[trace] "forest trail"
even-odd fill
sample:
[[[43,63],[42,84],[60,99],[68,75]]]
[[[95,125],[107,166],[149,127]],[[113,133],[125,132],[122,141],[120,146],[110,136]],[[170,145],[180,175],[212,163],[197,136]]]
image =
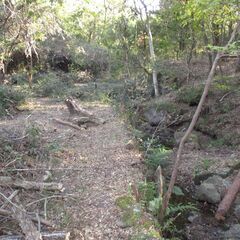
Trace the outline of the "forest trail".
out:
[[[98,103],[89,103],[79,104],[97,116],[106,120],[105,124],[79,131],[70,127],[59,124],[53,121],[53,118],[63,119],[67,117],[69,113],[63,102],[53,100],[46,98],[41,99],[32,99],[27,103],[30,111],[25,111],[14,117],[14,120],[0,121],[0,128],[4,128],[8,131],[15,129],[23,129],[32,124],[39,126],[42,131],[43,137],[47,143],[51,144],[55,143],[59,146],[55,154],[58,160],[51,159],[48,163],[39,163],[35,168],[40,168],[46,165],[51,168],[72,168],[73,170],[52,171],[54,181],[58,181],[63,183],[65,189],[64,193],[69,194],[73,194],[74,198],[65,198],[61,204],[62,208],[58,207],[51,208],[51,201],[47,207],[49,211],[53,213],[52,220],[57,223],[64,221],[64,227],[72,233],[73,239],[86,240],[128,239],[130,235],[134,230],[130,227],[126,228],[122,226],[120,213],[115,203],[116,199],[120,196],[129,192],[129,183],[138,182],[142,180],[143,176],[140,169],[131,165],[141,161],[140,153],[136,150],[130,150],[126,149],[126,144],[131,138],[130,134],[127,129],[117,116],[113,109],[109,106]]]

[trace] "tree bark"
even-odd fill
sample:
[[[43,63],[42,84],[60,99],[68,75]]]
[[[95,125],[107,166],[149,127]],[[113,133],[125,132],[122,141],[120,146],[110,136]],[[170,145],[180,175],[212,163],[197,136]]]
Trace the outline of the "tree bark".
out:
[[[225,196],[219,205],[215,215],[215,218],[220,221],[220,220],[224,220],[227,213],[236,197],[237,194],[240,190],[240,170],[239,172],[235,178],[233,183],[232,184],[229,188]]]
[[[83,130],[84,128],[79,126],[75,124],[73,124],[69,122],[60,120],[61,119],[55,119],[55,118],[52,120],[63,125],[68,126],[75,129],[79,130]]]
[[[61,183],[51,182],[47,183],[39,182],[34,182],[17,179],[16,180],[10,177],[1,176],[0,179],[0,186],[6,187],[10,187],[21,188],[28,190],[43,190],[56,191],[60,191],[63,189],[63,185]]]
[[[44,240],[69,240],[70,238],[70,233],[68,232],[55,232],[49,233],[51,232],[47,233],[49,232],[43,232],[42,234],[41,232],[42,238]],[[0,240],[24,240],[24,237],[22,236],[15,235],[11,236],[9,235],[5,235],[7,236],[0,236]]]
[[[158,73],[155,65],[156,63],[156,57],[154,49],[153,39],[151,29],[149,15],[146,4],[145,4],[143,0],[140,0],[145,10],[146,18],[146,27],[148,32],[149,40],[149,46],[150,54],[152,65],[152,73],[153,85],[154,89],[155,97],[159,97],[160,96],[159,87],[157,76]]]
[[[29,215],[30,219],[35,222],[37,223],[40,222],[42,224],[52,228],[54,227],[54,224],[49,221],[44,219],[41,217],[38,218],[33,216]],[[10,216],[12,215],[11,211],[10,211],[0,208],[0,215],[9,217]]]
[[[167,192],[164,196],[162,206],[160,210],[159,218],[160,222],[162,222],[165,215],[166,210],[167,210],[170,198],[177,178],[178,170],[181,160],[181,156],[184,146],[185,143],[192,131],[197,121],[206,98],[212,81],[215,73],[218,62],[221,57],[222,53],[218,52],[213,63],[212,67],[205,84],[204,90],[199,103],[193,117],[189,126],[185,133],[180,142],[175,161],[170,181]],[[238,21],[236,27],[233,32],[230,39],[224,49],[225,51],[228,47],[233,41],[234,40],[237,33],[239,31],[240,21]]]
[[[235,72],[236,74],[240,72],[240,54],[239,54],[237,59],[236,64]]]
[[[23,233],[24,233],[25,237],[26,240],[42,240],[42,237],[40,233],[35,226],[27,214],[26,211],[20,203],[18,199],[17,202],[16,200],[17,204],[20,207],[13,206],[12,209],[12,214],[13,218],[17,220],[21,228]]]
[[[77,104],[73,99],[69,98],[65,100],[65,104],[66,104],[68,109],[70,113],[70,120],[72,116],[73,117],[72,119],[75,124],[79,126],[80,126],[83,124],[97,125],[104,124],[105,122],[105,120],[96,117],[91,113],[79,106]]]

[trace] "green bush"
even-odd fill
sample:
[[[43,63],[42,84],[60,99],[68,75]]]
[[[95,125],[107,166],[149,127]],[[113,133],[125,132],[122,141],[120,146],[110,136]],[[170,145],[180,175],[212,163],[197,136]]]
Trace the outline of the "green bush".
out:
[[[185,103],[191,106],[199,105],[198,104],[202,95],[204,86],[202,85],[198,85],[200,86],[191,87],[193,86],[189,87],[189,86],[182,88],[178,91],[177,98],[178,101]]]
[[[14,89],[13,87],[4,85],[1,85],[0,88],[0,116],[6,115],[8,110],[12,109],[22,103],[25,99],[25,97],[23,93],[19,91]]]
[[[59,76],[55,73],[54,72],[50,72],[50,73],[40,76],[37,80],[37,85],[35,86],[35,90],[38,95],[45,97],[53,96],[54,97],[59,97],[65,95],[69,89],[69,88],[73,87],[73,81],[72,83],[71,79],[65,78],[63,74],[63,76]]]
[[[78,70],[88,71],[95,76],[99,75],[102,71],[106,71],[108,69],[109,65],[109,54],[107,50],[107,49],[82,41],[79,41],[79,39],[72,39],[69,43],[70,48],[68,50],[70,53],[72,61],[72,68]]]
[[[166,149],[162,147],[160,147],[156,148],[150,149],[147,155],[147,157],[145,161],[146,162],[146,166],[151,169],[156,170],[160,164],[163,168],[164,167],[169,164],[169,156],[171,152],[171,151]]]
[[[28,83],[28,78],[26,73],[15,73],[14,75],[13,73],[10,79],[11,84],[16,84],[20,85]]]
[[[150,201],[151,201],[156,197],[157,193],[156,188],[156,184],[153,182],[148,182],[144,181],[146,182],[140,182],[138,185],[138,191],[140,195],[141,201],[143,203],[147,205],[148,205]]]

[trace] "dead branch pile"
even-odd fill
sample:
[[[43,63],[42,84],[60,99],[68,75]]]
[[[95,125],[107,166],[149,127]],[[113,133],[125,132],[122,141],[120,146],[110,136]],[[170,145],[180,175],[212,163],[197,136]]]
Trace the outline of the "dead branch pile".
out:
[[[18,132],[14,129],[6,131],[1,135],[0,144],[0,164],[2,169],[0,179],[0,220],[1,224],[0,233],[0,239],[9,240],[22,239],[33,240],[58,239],[56,240],[69,239],[70,233],[63,231],[55,231],[56,227],[48,218],[47,204],[50,199],[57,198],[61,199],[65,197],[63,194],[64,189],[62,183],[49,181],[45,182],[40,180],[45,178],[41,174],[47,174],[45,170],[36,172],[34,180],[32,179],[31,166],[36,167],[34,159],[40,160],[42,165],[44,163],[42,158],[39,158],[36,154],[42,155],[44,148],[44,143],[38,135],[38,130],[34,128],[30,128],[31,131]],[[21,160],[26,158],[32,161],[27,163]],[[18,167],[20,171],[8,171],[15,168]],[[27,166],[30,171],[22,172],[21,169],[26,169]],[[30,150],[30,141],[35,141],[36,145],[32,144]],[[41,204],[42,201],[44,204],[44,209],[40,210]],[[34,135],[36,139],[32,139]],[[50,195],[52,191],[54,195]],[[30,135],[33,131],[33,136]]]

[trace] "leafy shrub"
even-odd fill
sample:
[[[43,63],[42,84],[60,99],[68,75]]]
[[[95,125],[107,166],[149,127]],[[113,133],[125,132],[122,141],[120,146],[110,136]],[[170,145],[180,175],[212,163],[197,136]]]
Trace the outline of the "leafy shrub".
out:
[[[148,205],[149,202],[155,198],[157,193],[156,188],[156,184],[153,182],[148,182],[144,181],[146,182],[140,182],[138,185],[138,191],[140,195],[140,198],[143,204]]]
[[[202,95],[203,89],[203,85],[198,85],[200,86],[193,87],[189,87],[189,86],[182,88],[178,91],[177,98],[178,101],[185,103],[191,106],[195,106],[198,105],[199,102]]]
[[[169,161],[169,156],[171,152],[171,151],[166,149],[163,147],[160,147],[156,148],[150,149],[148,155],[147,153],[146,163],[147,167],[151,169],[156,170],[160,164],[163,167],[167,165]]]
[[[6,115],[8,110],[12,109],[13,108],[22,103],[25,99],[25,97],[22,92],[19,91],[14,89],[14,88],[9,86],[1,85],[0,88],[0,116]]]
[[[121,196],[116,199],[116,205],[123,210],[126,210],[133,206],[134,202],[134,200],[132,196],[130,195],[123,195],[125,196]]]
[[[15,73],[17,74],[13,74],[10,79],[11,84],[23,84],[28,82],[27,75],[26,73]]]
[[[68,45],[72,47],[68,50],[71,52],[72,64],[73,69],[79,69],[84,71],[87,70],[94,75],[98,75],[103,71],[107,70],[109,64],[109,60],[108,51],[105,49],[101,47],[81,41],[78,40],[80,39],[72,39],[70,43]],[[74,49],[74,51],[71,50]]]
[[[51,73],[45,74],[39,77],[37,85],[35,87],[36,93],[44,97],[52,96],[57,97],[61,96],[67,93],[67,92],[69,88],[73,87],[73,84],[71,80],[64,77],[64,74],[62,77],[53,72],[49,72]]]

